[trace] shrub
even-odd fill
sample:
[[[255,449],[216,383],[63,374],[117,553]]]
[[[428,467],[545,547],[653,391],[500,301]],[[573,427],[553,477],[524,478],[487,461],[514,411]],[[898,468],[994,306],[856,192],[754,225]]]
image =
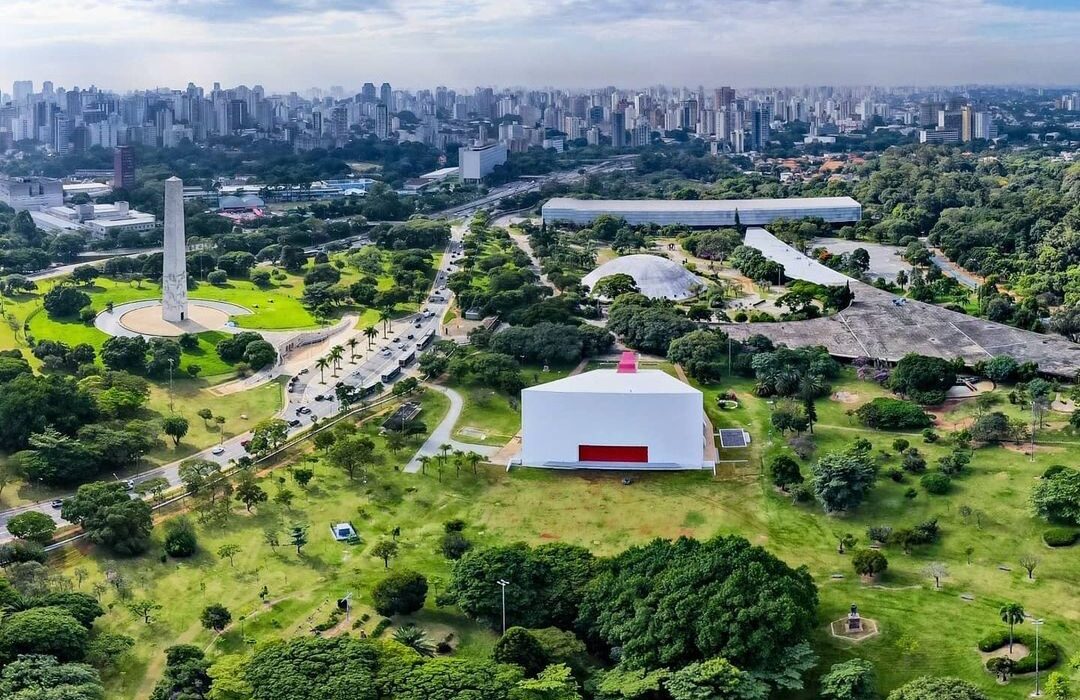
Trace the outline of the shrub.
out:
[[[466,523],[460,519],[453,519],[444,523],[444,532],[448,533],[453,532],[461,532],[466,528]]]
[[[206,278],[209,283],[216,286],[221,286],[227,283],[228,279],[227,273],[223,270],[215,269],[208,274]]]
[[[910,499],[915,499],[918,494],[917,490],[913,488],[908,488],[904,494],[905,498]]]
[[[894,450],[898,453],[902,453],[910,446],[910,442],[904,438],[898,438],[893,441],[892,445]]]
[[[922,486],[929,494],[940,495],[944,494],[949,491],[951,484],[951,479],[948,475],[938,472],[925,474],[920,480]]]
[[[916,448],[910,448],[904,454],[902,462],[902,466],[904,470],[913,474],[920,474],[926,471],[927,466],[925,458],[919,452]]]
[[[30,562],[45,563],[47,556],[43,546],[38,542],[27,540],[17,540],[0,545],[0,566],[6,566],[10,564]]]
[[[1080,531],[1070,529],[1061,527],[1056,527],[1045,530],[1043,534],[1044,542],[1051,547],[1065,547],[1073,545],[1080,537]]]
[[[903,483],[905,476],[903,470],[896,468],[891,468],[887,473],[890,479],[897,483]]]
[[[879,526],[872,526],[868,527],[867,532],[868,539],[875,542],[886,543],[889,541],[893,528],[886,525]]]
[[[1066,465],[1057,464],[1049,467],[1045,470],[1041,477],[1044,480],[1051,479],[1059,474],[1063,473],[1069,469]]]
[[[468,550],[472,548],[472,543],[458,531],[445,532],[441,540],[440,549],[445,558],[456,561],[461,558]]]
[[[384,618],[380,619],[372,631],[371,637],[376,638],[382,635],[387,628],[391,626],[392,622],[389,618]]]
[[[410,614],[422,608],[428,592],[428,586],[426,578],[418,572],[406,570],[398,570],[390,574],[374,586],[371,593],[375,608],[378,613],[385,616],[400,614]]]
[[[1015,644],[1022,644],[1033,652],[1026,656],[1016,660],[1013,672],[1015,674],[1032,673],[1035,669],[1035,635],[1022,630],[1014,630],[1012,637]],[[978,640],[977,645],[980,651],[987,653],[992,652],[1007,646],[1009,642],[1009,629],[997,629]],[[1039,666],[1040,670],[1048,669],[1057,664],[1060,658],[1060,650],[1057,645],[1043,637],[1039,641]],[[988,663],[993,659],[988,659]]]
[[[805,480],[801,474],[799,466],[792,458],[785,455],[778,455],[771,460],[769,469],[774,485],[784,489],[793,484],[797,484],[801,483]]]
[[[197,538],[194,527],[190,520],[184,516],[165,521],[165,528],[164,551],[170,556],[180,558],[191,557],[197,549]]]
[[[913,402],[885,397],[879,397],[857,408],[856,414],[863,425],[878,429],[913,429],[926,428],[931,424],[930,417],[922,408]]]

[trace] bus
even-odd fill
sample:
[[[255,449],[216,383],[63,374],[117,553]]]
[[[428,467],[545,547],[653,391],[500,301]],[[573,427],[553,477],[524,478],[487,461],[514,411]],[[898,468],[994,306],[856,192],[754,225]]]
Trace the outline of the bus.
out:
[[[425,332],[417,342],[416,347],[418,351],[425,349],[433,340],[435,333],[435,329],[430,329]]]
[[[413,351],[408,354],[403,356],[398,360],[399,368],[403,368],[407,366],[415,360],[417,352]]]
[[[391,366],[391,367],[383,371],[380,377],[382,383],[387,383],[398,377],[401,373],[401,366]]]

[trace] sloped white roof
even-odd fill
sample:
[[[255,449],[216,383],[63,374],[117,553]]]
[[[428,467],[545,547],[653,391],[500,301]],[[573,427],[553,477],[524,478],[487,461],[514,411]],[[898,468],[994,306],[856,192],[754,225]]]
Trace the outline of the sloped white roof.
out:
[[[850,278],[805,255],[777,238],[763,227],[753,227],[746,229],[745,244],[758,250],[768,259],[784,266],[784,273],[786,277],[829,286],[842,286],[851,282]]]
[[[701,392],[661,370],[649,369],[620,373],[613,369],[597,369],[524,389],[525,392],[579,393],[628,394],[689,394],[701,396]]]
[[[680,300],[693,296],[695,286],[705,286],[702,280],[677,263],[657,255],[645,254],[634,254],[620,257],[603,264],[584,277],[582,283],[592,288],[602,278],[621,273],[627,274],[633,278],[642,294],[651,298],[664,298]]]

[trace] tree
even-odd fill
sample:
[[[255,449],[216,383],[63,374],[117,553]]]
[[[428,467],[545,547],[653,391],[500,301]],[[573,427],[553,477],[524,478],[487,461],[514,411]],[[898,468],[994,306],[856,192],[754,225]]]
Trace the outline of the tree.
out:
[[[1004,683],[1008,682],[1010,676],[1014,673],[1016,663],[1012,658],[1003,656],[1004,657],[995,657],[987,660],[986,669],[1000,677],[1000,682]]]
[[[354,434],[338,439],[328,451],[327,458],[331,465],[343,470],[349,475],[350,480],[354,479],[357,471],[365,471],[368,466],[376,463],[378,456],[375,451],[375,443],[368,437],[361,434]]]
[[[62,663],[52,656],[42,655],[27,655],[6,665],[0,673],[0,697],[28,700],[47,700],[54,698],[65,700],[105,700],[105,692],[98,671],[84,663]]]
[[[550,659],[541,644],[527,629],[515,626],[510,628],[500,637],[493,650],[493,659],[499,663],[514,664],[521,667],[524,671],[526,676],[533,677],[539,673],[550,663]]]
[[[213,412],[208,408],[203,408],[198,410],[197,415],[202,418],[208,429],[209,427],[209,422],[213,417]]]
[[[953,678],[939,678],[923,676],[904,685],[889,694],[887,700],[989,700],[988,696],[975,686],[965,681]]]
[[[1060,672],[1051,672],[1047,678],[1045,686],[1045,694],[1051,700],[1071,700],[1072,696],[1069,681],[1067,676]]]
[[[249,470],[245,470],[240,473],[235,489],[235,498],[245,505],[246,511],[250,513],[253,506],[268,500],[268,495],[259,485],[253,473]]]
[[[694,662],[673,673],[665,685],[673,700],[763,700],[768,696],[768,691],[764,684],[737,668],[724,658],[713,658],[702,662]]]
[[[55,521],[49,516],[37,511],[27,511],[11,518],[7,524],[8,532],[13,536],[20,539],[27,539],[46,544],[51,540],[57,528]]]
[[[177,415],[165,416],[162,422],[162,428],[166,435],[169,435],[174,441],[174,445],[178,446],[182,438],[187,434],[189,427],[189,421],[184,417]]]
[[[941,589],[941,579],[948,576],[948,570],[945,564],[940,562],[931,562],[924,567],[924,574],[933,579],[935,584],[935,589]]]
[[[774,484],[780,488],[785,490],[792,485],[804,482],[800,468],[797,462],[787,455],[778,455],[771,460],[769,466],[770,475]]]
[[[296,547],[297,553],[299,555],[303,546],[308,543],[306,526],[296,524],[298,525],[293,525],[289,532],[290,544]]]
[[[310,482],[314,475],[314,470],[306,467],[294,467],[292,471],[292,475],[297,484],[302,488],[306,488]]]
[[[219,547],[216,552],[219,558],[228,558],[230,562],[230,566],[234,568],[234,559],[235,555],[241,552],[242,548],[238,545],[234,543],[226,543]]]
[[[150,506],[142,500],[130,498],[121,484],[113,482],[98,482],[80,486],[74,496],[64,501],[60,516],[72,523],[80,524],[92,542],[103,545],[122,555],[133,555],[143,553],[149,546],[152,523]]]
[[[422,609],[426,599],[428,588],[427,580],[422,574],[409,570],[401,570],[390,573],[373,587],[371,594],[375,609],[380,615],[389,616],[401,614],[408,615]]]
[[[211,686],[211,680],[208,674],[209,662],[205,659],[204,652],[194,645],[182,644],[166,648],[166,665],[163,675],[150,696],[150,700],[177,700],[184,699],[199,700],[206,698]]]
[[[584,633],[622,648],[622,662],[634,668],[676,667],[721,656],[747,672],[774,668],[787,649],[804,641],[813,628],[818,593],[806,569],[792,569],[761,547],[755,547],[741,537],[732,536],[700,541],[682,538],[675,541],[655,540],[648,545],[633,547],[607,561],[585,586],[578,619]],[[470,558],[471,552],[454,569]],[[712,633],[721,628],[724,634]]]
[[[514,700],[582,700],[577,683],[570,668],[564,664],[554,664],[543,670],[534,678],[527,678],[519,682],[513,693]]]
[[[290,507],[295,496],[294,492],[287,488],[288,487],[280,486],[274,497],[274,502],[277,504],[282,506],[287,509]]]
[[[873,578],[884,572],[888,567],[888,562],[886,558],[880,551],[871,549],[862,549],[855,552],[852,558],[852,565],[856,573],[864,577]]]
[[[375,690],[375,671],[380,659],[371,641],[343,635],[330,638],[303,636],[285,640],[274,640],[257,646],[243,675],[253,691],[247,696],[257,700],[374,700],[378,697]],[[405,674],[412,664],[396,662],[383,670],[388,673]]]
[[[288,436],[288,423],[282,419],[272,418],[261,421],[255,426],[249,446],[249,451],[255,454],[263,454],[275,451],[284,444]]]
[[[85,292],[64,284],[58,284],[51,289],[42,297],[43,307],[51,318],[62,318],[75,316],[81,309],[91,304],[91,299]]]
[[[88,639],[88,629],[66,610],[59,607],[37,607],[7,615],[0,626],[0,661],[9,662],[21,655],[43,654],[56,657],[60,661],[76,661],[82,659],[86,651]]]
[[[155,613],[164,607],[151,599],[137,599],[127,604],[128,609],[135,617],[143,620],[145,624],[150,624]]]
[[[950,362],[941,358],[924,356],[913,353],[909,353],[900,360],[890,375],[888,382],[890,388],[897,392],[910,398],[918,403],[933,405],[944,401],[947,390],[954,385],[956,377],[955,366]]]
[[[1025,610],[1021,604],[1015,602],[1011,602],[1002,606],[999,611],[1000,619],[1009,626],[1009,653],[1012,654],[1013,648],[1014,626],[1018,624],[1023,624],[1025,617]]]
[[[601,278],[594,285],[591,291],[593,295],[609,299],[614,299],[623,294],[630,293],[635,293],[640,291],[635,280],[631,275],[624,273],[615,273]]]
[[[166,520],[165,525],[164,551],[170,556],[180,558],[188,557],[194,554],[197,549],[197,537],[194,526],[189,518],[183,516]]]
[[[205,607],[200,616],[200,622],[205,629],[212,630],[220,633],[232,621],[232,616],[230,612],[226,607],[219,603],[215,603]]]
[[[844,453],[830,453],[823,456],[811,469],[815,494],[827,513],[849,510],[858,506],[874,483],[875,473],[873,464],[867,455],[852,450]]]
[[[250,342],[245,348],[243,356],[243,361],[247,363],[253,370],[259,370],[274,364],[277,360],[278,356],[276,348],[272,344],[262,339]]]
[[[1029,554],[1027,554],[1020,557],[1019,562],[1026,571],[1029,579],[1034,579],[1033,572],[1040,562],[1039,558]]]
[[[1080,526],[1080,470],[1073,468],[1067,468],[1058,471],[1050,477],[1041,479],[1033,488],[1030,499],[1034,512],[1038,515],[1047,519]]]
[[[875,688],[875,673],[873,665],[865,660],[857,658],[845,662],[834,664],[827,673],[821,679],[820,697],[824,700],[875,700],[877,696]]]
[[[371,350],[373,346],[373,340],[378,337],[378,329],[374,326],[367,326],[363,331],[363,336],[367,339],[368,343],[368,350]]]
[[[383,540],[376,542],[372,549],[371,555],[384,560],[384,568],[388,568],[390,559],[398,555],[398,544],[392,540]]]

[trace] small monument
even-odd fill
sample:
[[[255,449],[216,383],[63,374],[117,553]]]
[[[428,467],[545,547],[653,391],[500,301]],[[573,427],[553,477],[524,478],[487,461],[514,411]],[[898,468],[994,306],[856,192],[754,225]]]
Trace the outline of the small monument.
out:
[[[847,629],[849,633],[856,632],[861,632],[863,628],[862,621],[856,604],[852,604],[849,611]]]
[[[187,274],[185,230],[183,196],[183,181],[175,176],[165,180],[164,201],[164,236],[162,290],[162,320],[174,323],[182,323],[188,319]]]

